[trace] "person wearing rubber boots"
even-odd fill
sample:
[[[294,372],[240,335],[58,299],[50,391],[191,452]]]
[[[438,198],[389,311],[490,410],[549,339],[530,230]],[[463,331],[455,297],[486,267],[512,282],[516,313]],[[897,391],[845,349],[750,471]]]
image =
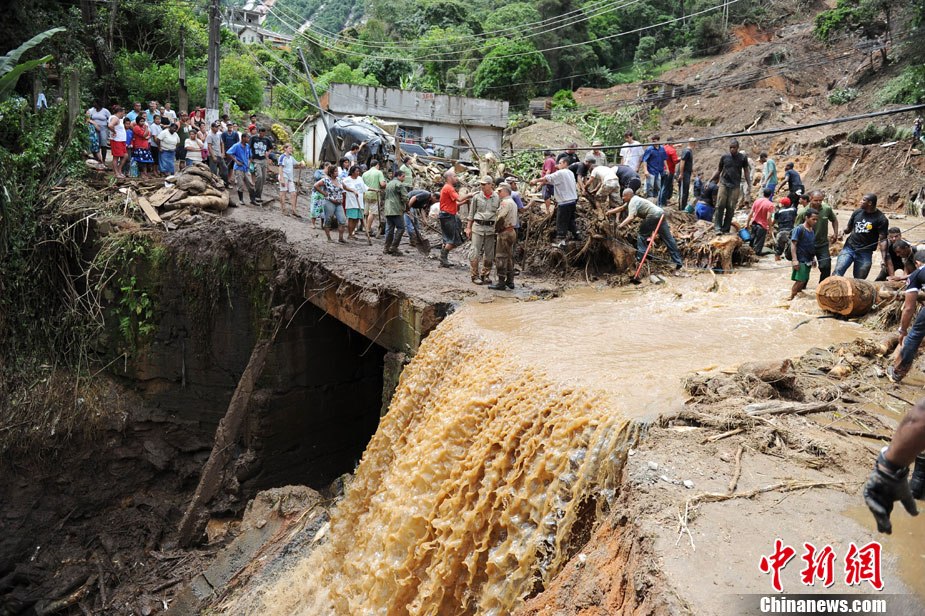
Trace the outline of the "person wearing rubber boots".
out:
[[[496,242],[495,261],[497,269],[498,279],[497,283],[490,285],[489,289],[496,290],[513,289],[515,286],[513,281],[514,269],[513,252],[517,237],[516,230],[518,217],[517,206],[512,197],[512,187],[506,183],[501,183],[498,188],[498,194],[500,198],[500,204],[497,211],[495,227],[496,235]]]
[[[386,218],[385,243],[383,253],[396,256],[402,254],[398,248],[405,231],[404,216],[406,204],[408,200],[407,187],[404,182],[406,173],[400,168],[388,183],[385,190],[385,197],[383,211]]]
[[[496,243],[495,225],[500,201],[498,194],[494,190],[494,182],[491,176],[483,176],[479,185],[481,189],[472,199],[469,210],[466,234],[471,241],[471,245],[469,258],[471,279],[474,284],[489,284],[491,271],[494,263]],[[481,264],[481,272],[478,271]]]

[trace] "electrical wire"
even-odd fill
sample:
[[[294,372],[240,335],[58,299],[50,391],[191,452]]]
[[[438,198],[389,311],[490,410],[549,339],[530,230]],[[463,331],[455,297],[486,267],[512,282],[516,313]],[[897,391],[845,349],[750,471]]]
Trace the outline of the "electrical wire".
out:
[[[603,0],[587,4],[583,7],[538,21],[474,34],[461,35],[449,44],[475,44],[493,38],[503,37],[515,33],[519,36],[530,38],[589,20],[593,17],[606,14],[636,4],[642,0]],[[310,29],[319,36],[332,38],[338,42],[376,49],[418,49],[417,44],[400,41],[393,42],[379,41],[364,41],[355,37],[346,36],[341,33],[335,33],[313,25],[306,28],[306,21],[297,30],[303,33],[305,29]],[[284,7],[278,5],[271,8],[283,11],[297,23],[302,19]],[[529,32],[534,29],[543,29],[538,32]]]
[[[709,7],[683,17],[672,18],[655,24],[647,25],[628,31],[623,31],[586,41],[565,44],[542,49],[498,55],[491,59],[498,60],[537,54],[586,45],[596,42],[618,38],[664,26],[721,9],[731,4],[734,4],[742,0],[729,0],[726,2]],[[319,47],[327,50],[358,57],[395,61],[408,61],[410,58],[400,58],[392,56],[365,54],[348,49],[336,47],[324,41],[302,32],[302,36]],[[410,59],[419,62],[459,62],[458,58],[450,59],[424,55]],[[273,13],[272,7],[269,12]]]

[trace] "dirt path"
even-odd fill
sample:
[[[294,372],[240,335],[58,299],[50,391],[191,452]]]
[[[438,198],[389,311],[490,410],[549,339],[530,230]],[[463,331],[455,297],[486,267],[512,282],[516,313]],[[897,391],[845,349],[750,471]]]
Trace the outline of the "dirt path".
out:
[[[333,242],[328,241],[320,226],[314,229],[308,216],[308,197],[300,195],[298,209],[302,219],[282,215],[280,209],[276,184],[269,184],[264,188],[263,201],[268,204],[263,207],[246,206],[228,209],[226,214],[231,220],[252,223],[283,232],[288,241],[311,260],[316,261],[342,278],[378,287],[382,286],[400,289],[426,303],[437,303],[477,297],[479,301],[492,301],[496,297],[518,298],[523,299],[535,294],[546,295],[552,291],[556,284],[525,275],[519,275],[515,281],[517,288],[509,292],[497,292],[471,283],[468,273],[467,244],[450,252],[451,269],[441,268],[439,263],[440,235],[430,228],[422,228],[422,235],[430,242],[431,250],[427,255],[408,245],[407,234],[403,239],[400,248],[404,254],[398,257],[383,254],[383,239],[372,238],[372,245],[368,245],[364,234],[358,233],[359,240],[348,240],[346,244],[337,243],[337,233],[332,233]]]

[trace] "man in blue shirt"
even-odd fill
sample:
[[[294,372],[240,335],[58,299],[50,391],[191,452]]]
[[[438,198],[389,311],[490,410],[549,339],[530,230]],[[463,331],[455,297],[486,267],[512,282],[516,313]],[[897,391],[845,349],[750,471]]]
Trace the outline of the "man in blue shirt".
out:
[[[654,145],[648,146],[643,154],[642,161],[646,166],[646,170],[647,174],[645,182],[646,192],[647,197],[652,198],[657,197],[660,192],[662,182],[662,178],[665,173],[665,166],[667,155],[666,150],[657,143]],[[658,134],[652,137],[652,142],[658,142],[660,138]]]
[[[249,194],[251,205],[258,205],[256,201],[256,193],[253,178],[250,172],[250,163],[252,155],[251,149],[249,143],[249,135],[242,132],[240,141],[234,144],[226,150],[225,155],[227,159],[233,161],[233,172],[236,184],[238,197],[238,205],[244,206],[243,192],[246,188]]]
[[[791,278],[794,282],[791,292],[790,301],[803,290],[808,283],[811,269],[816,256],[815,249],[815,226],[818,221],[818,212],[811,208],[805,211],[803,224],[794,228],[791,235],[792,266],[793,270]]]

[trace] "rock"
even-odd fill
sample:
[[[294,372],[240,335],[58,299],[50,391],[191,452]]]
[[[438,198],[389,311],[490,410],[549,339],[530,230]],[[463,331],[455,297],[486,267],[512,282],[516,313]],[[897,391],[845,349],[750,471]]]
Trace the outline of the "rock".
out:
[[[666,475],[662,475],[658,478],[663,481],[667,483],[676,484],[677,482]]]
[[[693,489],[694,487],[694,482],[691,480],[684,480],[683,483],[684,487],[688,489]]]
[[[653,461],[649,461],[648,463],[648,467],[650,470],[657,471],[659,467],[658,463],[657,463]]]

